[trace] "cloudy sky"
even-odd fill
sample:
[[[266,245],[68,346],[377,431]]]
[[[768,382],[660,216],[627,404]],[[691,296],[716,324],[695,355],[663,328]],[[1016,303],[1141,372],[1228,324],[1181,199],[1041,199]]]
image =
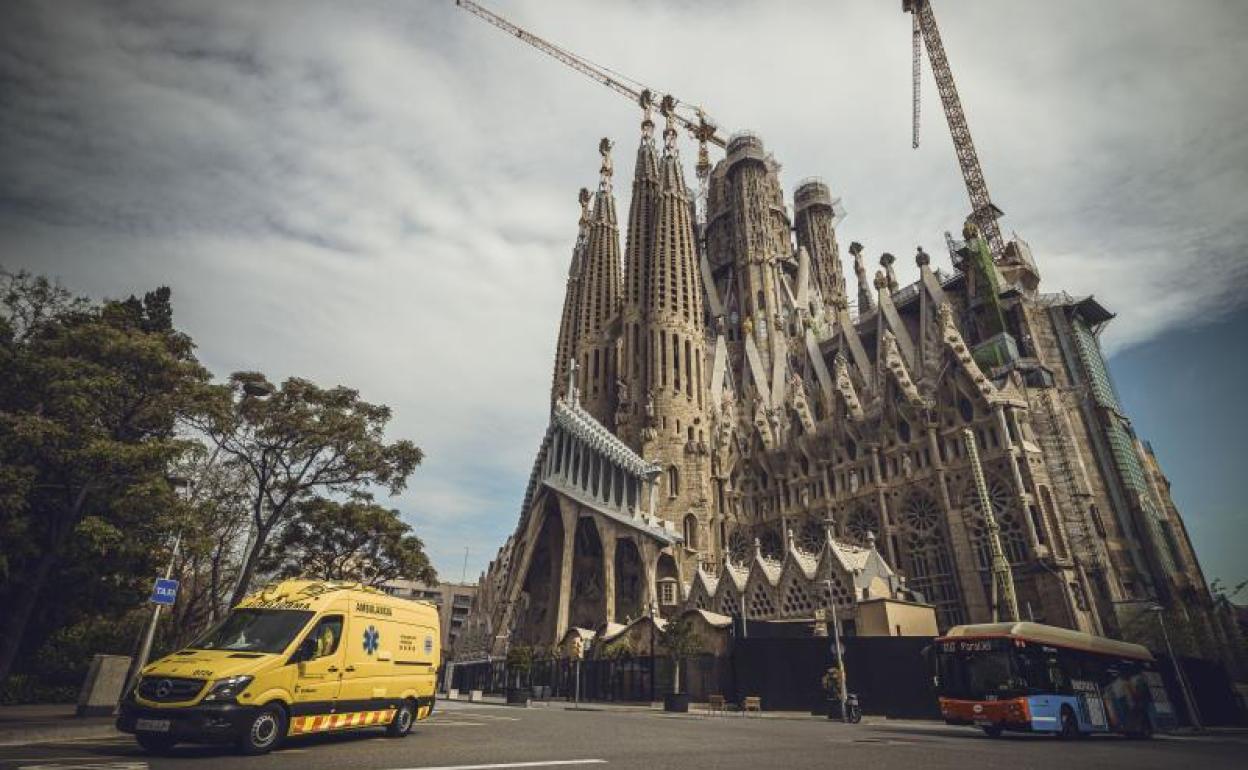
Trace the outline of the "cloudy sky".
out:
[[[419,529],[445,579],[478,572],[512,528],[545,416],[561,292],[578,213],[576,191],[596,180],[598,137],[619,141],[617,187],[626,198],[639,114],[627,101],[441,0],[117,2],[7,0],[0,16],[0,265],[51,274],[79,293],[117,297],[163,284],[173,287],[178,323],[196,339],[202,360],[219,376],[243,368],[352,386],[396,411],[391,433],[417,441],[429,456],[396,504]],[[994,199],[1007,213],[1002,225],[1030,241],[1049,289],[1095,294],[1119,315],[1104,336],[1140,430],[1155,441],[1211,578],[1245,579],[1244,403],[1248,218],[1248,9],[1243,2],[946,0],[935,7]],[[931,74],[924,72],[922,147],[910,148],[910,20],[889,0],[785,2],[576,2],[492,0],[491,7],[572,50],[707,109],[727,130],[754,129],[782,163],[789,191],[805,176],[823,176],[849,208],[840,238],[899,255],[905,281],[917,273],[909,256],[920,243],[943,264],[943,231],[956,230],[968,207]]]

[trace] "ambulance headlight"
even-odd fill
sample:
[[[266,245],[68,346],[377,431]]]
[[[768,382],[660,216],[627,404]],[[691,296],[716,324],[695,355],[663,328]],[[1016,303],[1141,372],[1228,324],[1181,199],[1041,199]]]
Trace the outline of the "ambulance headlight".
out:
[[[246,689],[253,679],[253,676],[236,676],[214,681],[203,701],[229,701],[233,700]]]

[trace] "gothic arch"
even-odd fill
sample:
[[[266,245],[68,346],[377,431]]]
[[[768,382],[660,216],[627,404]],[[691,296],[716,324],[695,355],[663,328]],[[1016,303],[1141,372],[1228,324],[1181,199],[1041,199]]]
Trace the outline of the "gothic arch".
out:
[[[533,550],[522,587],[516,629],[518,638],[531,644],[538,644],[555,635],[558,609],[559,576],[564,540],[564,530],[557,495],[548,494],[541,509],[533,513],[544,518],[532,546]]]
[[[615,555],[615,618],[610,620],[621,622],[638,619],[642,614],[645,595],[645,572],[639,550],[634,540],[630,537],[620,537],[616,542]]]
[[[575,526],[569,620],[570,625],[586,628],[594,628],[599,625],[606,612],[605,576],[603,547],[597,524],[590,517],[581,517]]]
[[[700,547],[699,536],[699,523],[695,514],[689,513],[683,518],[683,533],[686,547],[696,550]]]
[[[989,501],[1000,530],[1000,540],[1008,561],[1013,565],[1019,565],[1027,561],[1029,555],[1027,535],[1023,517],[1015,504],[1017,500],[1011,484],[1001,476],[994,474],[986,478]],[[973,479],[968,481],[961,495],[963,508],[972,514],[970,534],[978,568],[985,571],[991,567],[991,557],[987,537],[986,524]]]
[[[943,513],[937,501],[927,492],[915,489],[902,502],[896,524],[898,538],[900,566],[908,577],[911,588],[922,593],[928,602],[935,605],[940,628],[944,629],[962,622],[963,616],[955,572],[954,561]]]

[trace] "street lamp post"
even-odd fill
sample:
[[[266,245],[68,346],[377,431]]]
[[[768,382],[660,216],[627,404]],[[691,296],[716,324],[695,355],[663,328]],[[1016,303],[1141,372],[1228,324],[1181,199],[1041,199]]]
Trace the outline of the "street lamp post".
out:
[[[838,680],[838,697],[842,722],[848,722],[848,716],[846,710],[847,695],[844,664],[841,646],[839,623],[836,607],[836,598],[833,589],[833,582],[830,577],[824,580],[827,587],[833,626],[833,648],[836,655],[836,661],[839,675]]]
[[[1149,607],[1149,611],[1156,614],[1162,631],[1164,641],[1177,679],[1194,729],[1198,732],[1203,731],[1203,727],[1186,679],[1173,650],[1164,618],[1164,608],[1159,604],[1154,604]]]

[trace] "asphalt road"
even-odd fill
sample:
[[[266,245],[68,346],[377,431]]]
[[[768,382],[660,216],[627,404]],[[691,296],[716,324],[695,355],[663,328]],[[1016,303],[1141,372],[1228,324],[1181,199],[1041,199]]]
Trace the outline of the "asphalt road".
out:
[[[1248,735],[1187,737],[1161,736],[1149,742],[1102,736],[1066,743],[1047,736],[987,737],[972,729],[917,722],[878,722],[853,726],[803,716],[669,715],[656,711],[568,711],[557,707],[524,709],[453,703],[440,705],[436,713],[404,739],[388,739],[372,731],[292,740],[276,752],[260,757],[240,757],[227,748],[184,746],[168,757],[149,757],[127,737],[0,748],[0,767],[30,770],[457,770],[506,770],[512,768],[563,770],[683,770],[705,768],[753,770],[772,767],[802,769],[840,766],[878,770],[930,768],[1007,768],[1013,770],[1095,768],[1154,768],[1243,769],[1248,755]]]

